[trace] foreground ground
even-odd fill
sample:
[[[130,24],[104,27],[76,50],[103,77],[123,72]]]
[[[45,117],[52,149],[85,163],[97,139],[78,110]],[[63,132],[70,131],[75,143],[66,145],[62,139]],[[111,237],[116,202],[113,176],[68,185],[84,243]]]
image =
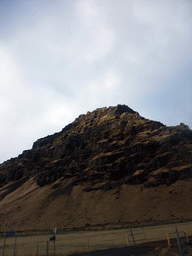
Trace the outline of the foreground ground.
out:
[[[169,248],[166,239],[167,233],[171,233],[169,235],[171,243],[176,241],[175,227],[177,226],[180,236],[184,238],[184,231],[187,232],[188,236],[192,236],[192,221],[187,223],[181,223],[166,225],[152,226],[136,228],[132,229],[136,243],[136,244],[145,243],[145,237],[148,244],[133,247],[132,237],[129,229],[106,230],[100,231],[92,231],[70,232],[60,233],[58,228],[58,233],[56,237],[55,250],[56,255],[74,255],[78,253],[81,255],[133,255],[162,255],[166,256],[170,255],[178,255],[178,248]],[[17,239],[17,256],[31,255],[32,256],[38,252],[39,255],[46,255],[47,251],[47,243],[49,247],[49,255],[54,254],[54,242],[48,242],[51,235],[50,233],[40,235],[36,234],[18,234]],[[6,239],[5,256],[13,255],[15,237],[11,237]],[[0,238],[0,253],[2,252],[4,239],[2,234]],[[162,244],[152,243],[155,241],[159,241],[162,240],[166,241]],[[192,253],[189,254],[191,249],[188,247],[188,255],[192,255]],[[127,243],[126,235],[129,240],[129,247]]]

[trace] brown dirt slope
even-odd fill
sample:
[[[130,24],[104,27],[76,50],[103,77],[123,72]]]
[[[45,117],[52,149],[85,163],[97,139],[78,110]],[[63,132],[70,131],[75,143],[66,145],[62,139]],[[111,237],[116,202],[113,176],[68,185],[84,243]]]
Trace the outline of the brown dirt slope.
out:
[[[174,127],[167,127],[159,122],[147,120],[125,105],[113,107],[99,109],[80,116],[72,123],[67,126],[60,132],[38,140],[34,144],[32,149],[25,151],[16,158],[7,161],[0,165],[0,181],[1,185],[0,192],[0,219],[1,231],[10,229],[25,230],[35,230],[51,229],[56,226],[62,229],[86,228],[123,227],[130,225],[137,225],[192,220],[191,211],[192,137],[192,132],[184,123]]]

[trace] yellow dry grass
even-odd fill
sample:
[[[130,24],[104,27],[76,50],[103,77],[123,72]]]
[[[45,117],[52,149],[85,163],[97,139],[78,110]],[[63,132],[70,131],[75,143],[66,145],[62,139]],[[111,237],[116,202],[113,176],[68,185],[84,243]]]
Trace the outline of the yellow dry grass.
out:
[[[130,229],[117,229],[119,230],[93,231],[87,231],[71,232],[61,233],[57,234],[56,239],[55,246],[57,255],[69,255],[73,253],[81,252],[85,252],[93,250],[104,249],[114,247],[123,246],[127,246],[126,234],[128,237],[131,246],[133,244],[131,237]],[[133,228],[132,230],[137,244],[144,242],[146,240],[138,241],[136,240],[146,237],[138,234],[143,233],[146,235],[147,242],[152,241],[166,240],[166,234],[171,232],[175,232],[176,225],[179,231],[186,231],[190,237],[192,234],[192,222],[188,223],[181,223],[166,225],[152,226],[140,228]],[[37,248],[37,241],[38,243],[38,255],[46,255],[47,247],[47,243],[49,240],[50,234],[45,234],[43,235],[18,235],[17,240],[17,256],[29,255],[36,256]],[[5,250],[5,256],[13,255],[14,243],[14,238],[7,238]],[[49,254],[53,254],[54,250],[54,243],[52,240],[49,244]],[[2,250],[3,244],[3,236],[0,239],[0,250]],[[176,234],[172,234],[169,238],[176,238]]]

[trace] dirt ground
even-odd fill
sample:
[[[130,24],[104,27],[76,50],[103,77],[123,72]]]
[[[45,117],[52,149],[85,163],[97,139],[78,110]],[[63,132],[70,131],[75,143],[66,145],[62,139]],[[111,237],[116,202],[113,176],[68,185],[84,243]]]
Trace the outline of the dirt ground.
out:
[[[107,191],[100,190],[85,192],[83,186],[74,186],[68,181],[57,181],[54,186],[48,185],[40,189],[36,184],[36,181],[31,178],[15,190],[10,192],[13,188],[10,184],[0,189],[0,195],[2,200],[0,202],[0,232],[5,232],[9,230],[23,231],[46,230],[51,230],[55,227],[61,230],[86,229],[124,228],[129,227],[129,223],[133,226],[150,225],[154,223],[158,223],[163,224],[168,223],[188,221],[192,220],[192,195],[191,191],[192,185],[192,180],[184,181],[179,181],[169,186],[160,186],[156,188],[145,188],[139,185],[124,185],[118,188]]]

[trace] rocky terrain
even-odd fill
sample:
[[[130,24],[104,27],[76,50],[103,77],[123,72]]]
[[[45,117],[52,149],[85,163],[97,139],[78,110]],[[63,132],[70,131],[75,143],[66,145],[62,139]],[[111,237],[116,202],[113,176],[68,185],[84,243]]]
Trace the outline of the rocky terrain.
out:
[[[152,121],[144,118],[124,104],[115,107],[101,108],[80,116],[72,123],[66,126],[62,131],[38,140],[33,145],[32,150],[26,150],[19,156],[9,160],[0,165],[0,222],[2,230],[13,227],[19,229],[46,229],[55,225],[65,228],[77,228],[112,225],[127,225],[131,223],[151,223],[171,221],[182,221],[192,219],[192,215],[188,209],[191,200],[192,150],[192,132],[187,125],[183,124],[173,127],[168,127],[159,122]]]

